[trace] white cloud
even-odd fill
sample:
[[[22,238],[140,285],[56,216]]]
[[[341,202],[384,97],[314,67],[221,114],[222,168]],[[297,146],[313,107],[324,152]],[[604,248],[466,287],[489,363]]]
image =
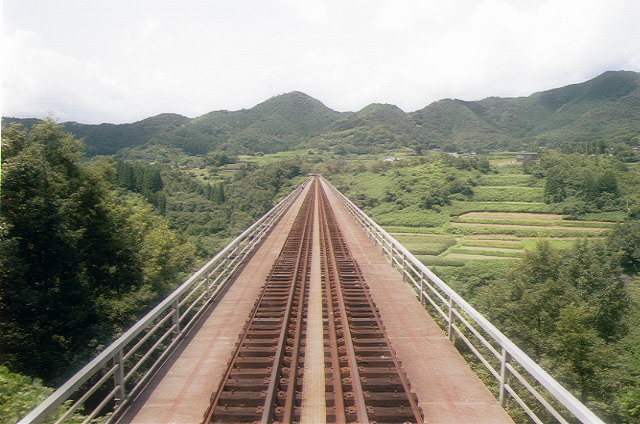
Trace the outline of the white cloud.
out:
[[[299,89],[340,110],[357,110],[372,102],[394,103],[406,110],[415,110],[443,97],[477,99],[491,95],[510,96],[522,95],[591,78],[608,69],[640,70],[640,9],[630,0],[357,0],[346,2],[335,0],[216,1],[188,0],[181,2],[158,0],[91,2],[64,0],[34,8],[30,0],[6,0],[4,36],[6,62],[3,73],[4,115],[41,116],[52,110],[60,120],[128,122],[163,112],[178,112],[192,117],[216,109],[237,109],[251,106],[276,94]]]

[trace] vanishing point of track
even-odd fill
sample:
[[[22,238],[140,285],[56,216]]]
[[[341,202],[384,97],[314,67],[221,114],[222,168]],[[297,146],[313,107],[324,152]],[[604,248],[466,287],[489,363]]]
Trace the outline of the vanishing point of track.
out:
[[[218,390],[213,395],[203,423],[295,423],[304,421],[303,383],[313,379],[304,377],[308,324],[313,317],[309,315],[309,288],[312,264],[314,224],[316,218],[319,239],[322,298],[322,339],[324,363],[324,372],[313,378],[324,378],[324,392],[312,396],[321,396],[324,402],[323,420],[329,423],[422,423],[422,414],[405,375],[385,333],[380,315],[372,299],[359,267],[352,257],[318,178],[314,179],[282,249],[270,272],[242,333]]]

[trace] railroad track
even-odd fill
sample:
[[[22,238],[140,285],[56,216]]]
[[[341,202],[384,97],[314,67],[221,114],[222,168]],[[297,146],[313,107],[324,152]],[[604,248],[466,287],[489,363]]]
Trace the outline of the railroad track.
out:
[[[304,414],[303,387],[310,276],[314,271],[321,274],[324,373],[324,403],[323,420],[329,423],[422,423],[422,415],[408,381],[385,333],[380,315],[372,299],[358,265],[351,255],[321,184],[316,177],[295,220],[291,231],[270,273],[242,334],[218,390],[214,393],[203,423],[298,423]],[[315,218],[320,250],[320,270],[311,270]]]

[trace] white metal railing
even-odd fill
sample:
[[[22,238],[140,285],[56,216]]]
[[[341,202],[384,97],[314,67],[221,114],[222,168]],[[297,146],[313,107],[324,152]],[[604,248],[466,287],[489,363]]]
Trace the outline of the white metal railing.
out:
[[[452,289],[416,258],[405,248],[327,181],[323,179],[367,233],[375,245],[380,247],[392,265],[415,290],[420,301],[435,313],[435,318],[452,342],[457,338],[484,366],[496,381],[498,399],[505,409],[510,397],[533,422],[541,424],[551,422],[566,424],[577,421],[596,424],[605,423],[569,392]]]
[[[221,251],[212,259],[101,353],[21,420],[18,424],[37,424],[46,419],[57,424],[69,421],[87,423],[95,422],[104,423],[112,422],[157,369],[207,308],[218,296],[228,284],[246,258],[256,247],[303,190],[309,180],[304,181],[286,197]]]

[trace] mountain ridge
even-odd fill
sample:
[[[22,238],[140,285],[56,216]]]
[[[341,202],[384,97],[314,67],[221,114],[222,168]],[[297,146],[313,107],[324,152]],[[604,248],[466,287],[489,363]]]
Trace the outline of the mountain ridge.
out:
[[[463,151],[495,149],[519,149],[540,146],[558,146],[568,142],[585,142],[605,139],[640,144],[640,73],[631,71],[608,71],[587,81],[538,92],[522,97],[490,97],[480,100],[441,99],[408,114],[392,104],[373,103],[356,112],[339,112],[331,109],[318,100],[300,91],[294,91],[274,96],[250,108],[236,111],[221,110],[190,118],[177,114],[165,113],[129,124],[104,124],[94,125],[66,122],[62,124],[66,130],[85,140],[87,155],[114,154],[124,149],[158,144],[182,149],[189,154],[200,154],[220,149],[236,153],[271,153],[303,147],[333,148],[340,145],[354,152],[398,147],[435,148]],[[3,125],[14,122],[32,126],[36,119],[3,118]]]

